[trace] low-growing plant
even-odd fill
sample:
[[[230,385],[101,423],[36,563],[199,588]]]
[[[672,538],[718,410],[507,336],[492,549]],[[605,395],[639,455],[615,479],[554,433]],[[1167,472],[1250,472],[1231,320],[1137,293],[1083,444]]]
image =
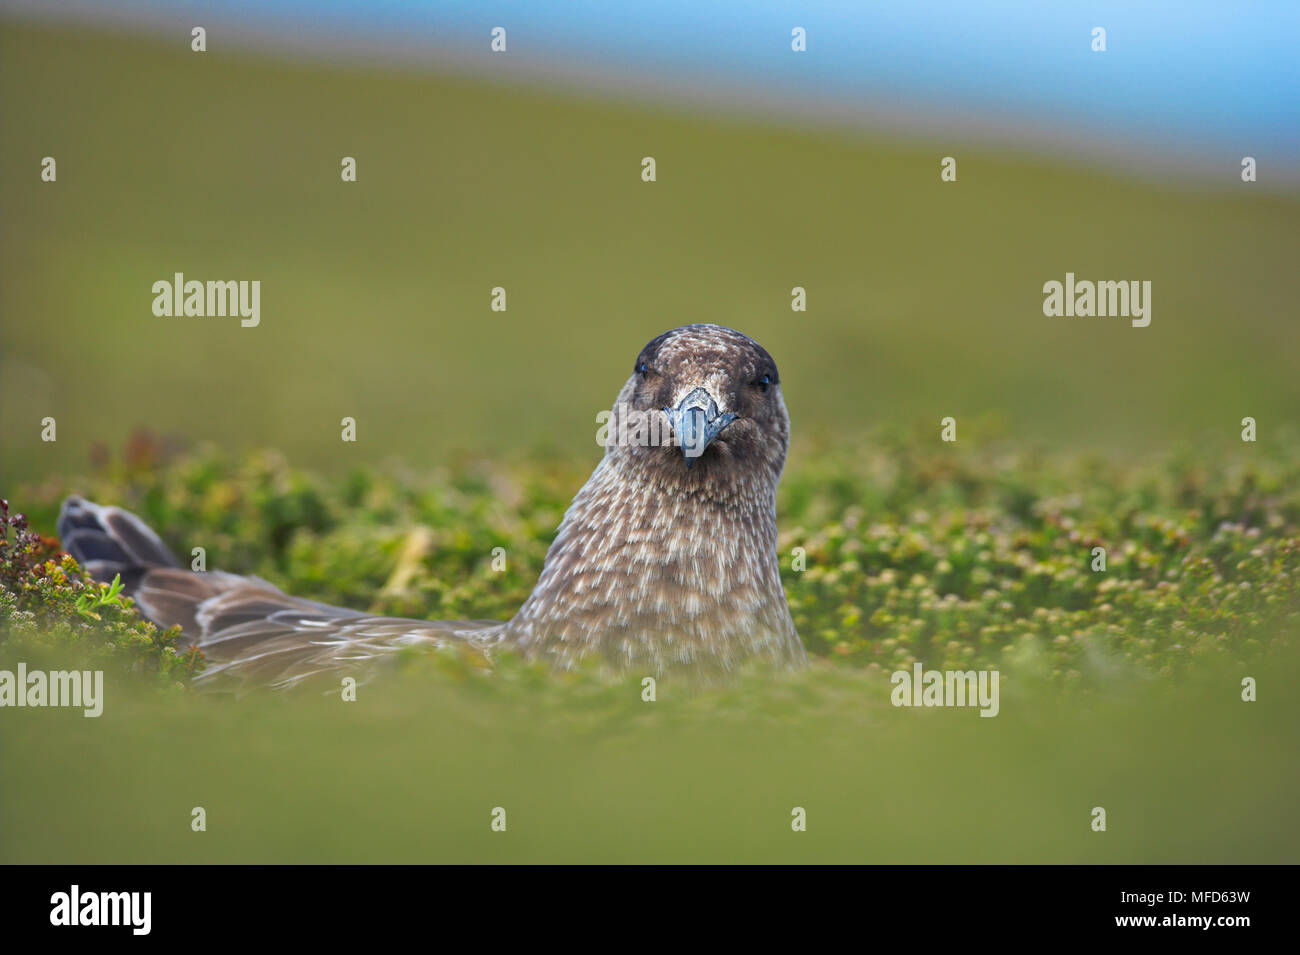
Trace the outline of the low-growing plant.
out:
[[[152,676],[169,685],[188,685],[189,679],[203,668],[203,655],[195,649],[177,650],[180,628],[162,630],[141,617],[130,599],[124,596],[120,577],[107,584],[92,580],[69,554],[59,552],[57,541],[30,530],[24,514],[10,514],[8,500],[0,500],[0,642],[8,657],[75,653],[78,665],[122,669]]]
[[[1107,681],[1119,667],[1146,674],[1177,674],[1196,658],[1215,658],[1234,666],[1257,653],[1289,644],[1300,625],[1300,441],[1290,440],[1232,455],[1178,451],[1148,462],[1121,462],[1087,454],[1040,455],[980,441],[963,450],[895,433],[858,448],[797,448],[782,484],[778,509],[782,577],[796,625],[812,655],[843,665],[890,671],[909,667],[1018,669],[1060,683]],[[53,527],[61,497],[73,492],[135,510],[183,555],[203,546],[208,566],[267,578],[290,593],[377,613],[437,619],[508,618],[532,589],[561,516],[592,462],[538,457],[464,464],[417,475],[394,468],[364,468],[333,478],[301,472],[272,451],[237,458],[202,449],[146,467],[109,463],[87,481],[50,480],[23,492],[41,526]],[[4,590],[22,595],[20,611],[43,606],[48,616],[85,625],[87,613],[139,624],[112,584],[95,591],[68,557],[55,560],[53,539],[33,535],[4,577]],[[167,673],[195,667],[154,651]]]

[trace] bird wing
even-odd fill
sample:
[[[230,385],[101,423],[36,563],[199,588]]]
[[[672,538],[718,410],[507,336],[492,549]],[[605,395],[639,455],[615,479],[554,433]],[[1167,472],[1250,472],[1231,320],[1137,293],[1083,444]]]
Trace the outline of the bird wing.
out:
[[[379,660],[408,647],[445,647],[459,644],[483,654],[498,641],[504,622],[483,620],[435,621],[377,616],[291,596],[258,577],[244,577],[221,572],[193,572],[175,568],[156,568],[145,573],[134,596],[146,616],[165,627],[180,625],[183,633],[182,644],[199,647],[209,664],[195,682],[239,688],[248,685],[288,688],[322,674],[367,674]]]
[[[195,682],[239,690],[249,686],[291,687],[324,673],[368,675],[376,663],[408,647],[463,647],[483,655],[500,639],[506,623],[486,620],[436,621],[383,617],[288,595],[264,579],[217,571],[199,572],[184,569],[153,531],[135,515],[119,508],[98,505],[80,498],[68,498],[60,515],[59,531],[64,547],[98,580],[106,582],[118,576],[144,616],[163,628],[181,627],[181,647],[198,646],[209,664]]]

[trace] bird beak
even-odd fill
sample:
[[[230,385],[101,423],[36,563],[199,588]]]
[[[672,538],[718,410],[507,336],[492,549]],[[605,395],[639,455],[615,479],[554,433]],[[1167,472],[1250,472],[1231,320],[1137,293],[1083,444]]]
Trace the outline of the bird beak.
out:
[[[692,466],[710,444],[738,416],[732,412],[720,413],[716,400],[703,387],[697,387],[683,398],[676,407],[663,409],[678,437],[688,468]]]

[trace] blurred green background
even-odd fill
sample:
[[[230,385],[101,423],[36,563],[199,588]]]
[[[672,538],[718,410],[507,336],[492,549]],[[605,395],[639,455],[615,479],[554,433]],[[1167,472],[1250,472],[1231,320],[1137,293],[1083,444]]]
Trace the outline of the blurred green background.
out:
[[[1027,443],[1138,449],[1235,429],[1251,414],[1267,432],[1300,404],[1294,284],[1300,203],[1241,183],[1233,166],[1213,189],[1139,179],[990,150],[714,119],[442,76],[262,59],[218,46],[199,56],[184,43],[5,22],[0,33],[0,196],[4,254],[0,264],[0,480],[84,467],[95,439],[117,446],[136,425],[235,448],[277,446],[297,464],[330,469],[397,456],[416,467],[442,461],[449,453],[549,446],[596,458],[594,415],[611,403],[640,346],[664,329],[695,320],[729,324],[757,337],[779,360],[796,436],[853,441],[876,425],[990,417]],[[262,326],[245,330],[235,320],[154,317],[152,283],[178,271],[197,279],[261,279]],[[1153,282],[1152,325],[1133,329],[1126,320],[1044,318],[1041,286],[1066,275]],[[339,419],[358,418],[358,444],[339,442]],[[958,157],[958,183],[939,181],[941,156]],[[341,157],[357,157],[359,182],[340,181]],[[58,183],[40,181],[40,159],[58,159]],[[808,289],[808,313],[790,311],[790,289]],[[40,421],[57,417],[58,443],[40,442]],[[508,312],[489,310],[492,287],[507,288]],[[658,182],[641,182],[640,159],[657,158]]]

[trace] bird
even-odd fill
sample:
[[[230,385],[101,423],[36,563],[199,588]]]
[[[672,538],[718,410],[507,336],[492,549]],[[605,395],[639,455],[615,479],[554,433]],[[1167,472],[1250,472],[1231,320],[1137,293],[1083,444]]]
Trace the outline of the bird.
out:
[[[377,616],[290,595],[259,577],[184,569],[156,532],[130,511],[74,497],[64,500],[57,526],[62,545],[96,581],[119,580],[144,617],[163,628],[180,627],[179,648],[198,647],[208,663],[195,682],[243,691],[252,687],[291,688],[324,674],[365,673],[406,646],[464,647],[488,659],[503,649],[566,671],[590,664],[617,674],[682,675],[710,682],[726,678],[752,660],[788,670],[807,664],[807,652],[796,631],[780,576],[775,496],[789,449],[790,423],[776,363],[764,348],[744,333],[716,324],[695,323],[665,331],[643,347],[605,420],[603,455],[567,509],[547,553],[536,585],[512,619],[435,621]]]

